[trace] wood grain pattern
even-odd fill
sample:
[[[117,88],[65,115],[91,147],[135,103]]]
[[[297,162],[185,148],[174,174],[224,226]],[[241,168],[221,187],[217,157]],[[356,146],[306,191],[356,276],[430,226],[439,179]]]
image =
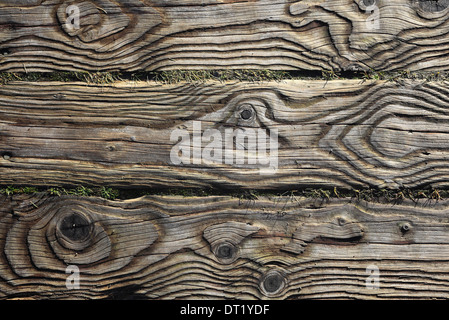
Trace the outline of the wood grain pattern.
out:
[[[120,71],[217,68],[307,70],[407,70],[416,71],[449,70],[447,56],[449,49],[447,41],[448,32],[449,3],[445,0],[436,1],[418,0],[395,0],[387,1],[347,0],[300,1],[292,0],[250,0],[240,1],[204,0],[200,2],[189,0],[101,0],[97,1],[39,0],[2,1],[0,3],[0,70],[17,72],[66,70],[71,71]],[[79,27],[71,28],[74,23],[72,5],[79,6]]]
[[[376,187],[382,188],[447,187],[449,183],[449,132],[447,111],[449,99],[448,83],[408,81],[398,83],[352,80],[336,81],[289,81],[278,83],[218,83],[163,85],[155,83],[118,83],[114,85],[97,86],[78,83],[14,83],[0,88],[0,156],[0,180],[3,184],[45,186],[107,185],[127,188],[154,187],[186,187],[228,189],[292,189],[311,186],[349,188]],[[279,146],[277,151],[278,170],[263,174],[268,165],[259,161],[253,164],[246,157],[241,165],[235,160],[242,154],[251,158],[251,150],[237,150],[247,142],[231,141],[231,146],[224,143],[221,158],[213,161],[174,163],[170,155],[178,144],[178,138],[171,139],[176,129],[192,134],[195,124],[200,124],[202,134],[213,128],[224,135],[229,127],[237,132],[262,129],[268,137],[272,131],[277,130]],[[234,162],[228,163],[224,161],[226,154],[232,155]],[[204,150],[210,139],[201,143]]]
[[[70,196],[50,197],[43,194],[0,197],[0,298],[5,299],[19,298],[44,299],[80,298],[189,299],[284,299],[323,298],[449,298],[449,202],[423,202],[417,204],[405,201],[400,205],[360,202],[343,199],[327,202],[297,197],[262,197],[256,200],[245,200],[224,196],[192,198],[160,196],[150,196],[132,200],[112,202],[97,198],[79,198]],[[80,289],[67,289],[66,284],[68,266],[77,266],[80,271]],[[369,266],[377,266],[380,274],[379,289],[366,287]],[[307,248],[302,253],[288,252],[285,247],[299,239],[307,241]]]

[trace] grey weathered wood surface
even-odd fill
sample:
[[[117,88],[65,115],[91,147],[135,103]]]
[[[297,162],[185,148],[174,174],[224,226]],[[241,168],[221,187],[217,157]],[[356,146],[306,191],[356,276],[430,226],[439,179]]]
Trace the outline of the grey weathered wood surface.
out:
[[[202,299],[226,298],[247,299],[358,298],[449,298],[449,202],[404,202],[396,205],[379,203],[355,202],[350,199],[336,199],[329,202],[298,197],[262,197],[250,200],[221,196],[187,198],[171,196],[152,196],[126,201],[108,201],[97,198],[79,198],[70,196],[50,197],[43,194],[0,196],[0,298],[41,299],[83,298]],[[80,271],[80,289],[66,288],[66,267],[76,265]],[[380,274],[379,288],[370,288],[366,286],[371,266],[377,266]],[[268,285],[263,281],[271,277]]]
[[[32,71],[65,71],[82,70],[123,71],[177,69],[213,69],[242,68],[327,70],[401,70],[424,71],[449,69],[447,57],[449,50],[446,39],[449,31],[449,1],[407,0],[373,1],[363,0],[331,0],[309,1],[281,0],[234,1],[230,0],[126,0],[112,1],[26,0],[16,1],[0,0],[0,70],[17,72]],[[66,23],[70,15],[67,11],[67,6],[77,4],[80,12],[80,27],[72,30]]]
[[[315,186],[347,188],[376,187],[382,188],[421,187],[427,186],[444,187],[449,186],[449,135],[448,116],[449,88],[447,83],[413,81],[393,82],[350,80],[335,81],[293,81],[262,83],[219,83],[162,85],[157,83],[117,83],[113,85],[88,85],[84,83],[13,83],[0,87],[0,178],[3,184],[46,186],[105,185],[121,187],[205,187],[224,189],[244,188],[257,189],[290,189]],[[241,131],[250,128],[277,129],[279,137],[278,171],[264,176],[260,170],[264,165],[244,165],[207,162],[175,165],[170,158],[170,152],[177,142],[170,140],[173,130],[181,128],[191,132],[195,121],[200,121],[202,131],[213,128],[223,131],[227,126]],[[240,106],[250,110],[251,116],[248,120],[241,119]],[[235,154],[236,145],[231,151],[227,145],[223,153]]]

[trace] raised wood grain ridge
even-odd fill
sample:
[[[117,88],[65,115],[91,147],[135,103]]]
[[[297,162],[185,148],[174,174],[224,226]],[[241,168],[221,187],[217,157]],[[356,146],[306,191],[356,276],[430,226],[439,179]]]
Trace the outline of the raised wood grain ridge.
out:
[[[22,298],[41,299],[83,298],[202,299],[227,298],[242,299],[371,298],[449,298],[449,202],[422,202],[417,204],[405,201],[400,205],[360,202],[343,199],[328,202],[298,197],[261,197],[256,200],[246,200],[225,196],[190,198],[163,196],[152,196],[124,201],[108,201],[98,198],[80,198],[69,196],[49,197],[44,194],[0,196],[0,299]],[[66,287],[68,267],[80,270],[79,288]],[[285,247],[300,238],[308,242],[307,248],[301,254],[284,251]],[[379,287],[369,287],[372,269],[379,271]]]
[[[387,188],[447,187],[449,183],[449,128],[448,124],[449,88],[447,83],[411,81],[397,82],[342,80],[338,81],[293,81],[262,83],[218,83],[162,85],[155,83],[120,82],[113,85],[87,85],[83,83],[30,83],[18,82],[0,87],[0,181],[5,185],[61,186],[92,185],[107,185],[119,187],[184,187],[229,189],[293,189],[303,187],[323,187],[355,188],[372,187]],[[248,140],[231,140],[228,145],[224,138],[216,159],[200,159],[212,138],[205,133],[213,129],[225,136],[227,128],[239,133],[261,132],[266,134],[267,157],[276,156],[276,162],[251,161],[256,159],[251,150],[245,150]],[[189,157],[179,164],[171,157],[179,151],[179,132],[189,134]],[[195,125],[203,136],[199,162],[194,162],[193,137]],[[278,150],[270,149],[268,139],[277,130]],[[263,172],[272,164],[277,165],[279,169]],[[238,155],[245,155],[242,164],[237,161]],[[227,154],[234,162],[225,162]]]
[[[266,0],[225,1],[221,0],[116,0],[83,1],[59,0],[26,0],[16,1],[0,0],[0,70],[17,72],[36,71],[78,71],[82,70],[123,71],[177,69],[211,69],[215,68],[309,70],[408,70],[415,71],[448,70],[449,2],[445,0],[436,1],[426,0],[322,0],[318,1]]]

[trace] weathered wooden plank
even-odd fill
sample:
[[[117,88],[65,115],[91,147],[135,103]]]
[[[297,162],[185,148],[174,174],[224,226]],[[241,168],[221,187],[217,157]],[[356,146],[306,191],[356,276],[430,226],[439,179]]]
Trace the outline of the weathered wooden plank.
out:
[[[449,298],[449,202],[415,203],[405,201],[397,205],[377,203],[353,202],[349,199],[334,199],[329,202],[298,197],[261,197],[252,201],[224,196],[197,197],[152,196],[126,201],[108,201],[97,198],[79,198],[70,196],[50,197],[43,194],[9,196],[1,196],[0,215],[0,298],[9,298],[121,298],[168,299],[218,298],[253,299],[348,298]],[[66,282],[75,266],[80,270],[79,288],[68,286]],[[301,240],[303,250],[295,252],[284,248]],[[372,280],[371,270],[378,272],[379,287]]]
[[[3,184],[44,186],[93,185],[108,185],[120,187],[199,187],[229,189],[239,188],[262,189],[290,189],[315,186],[350,188],[372,187],[409,188],[429,186],[446,188],[449,184],[449,137],[448,114],[449,88],[447,83],[406,81],[400,83],[351,80],[336,81],[293,81],[262,83],[218,83],[162,85],[155,83],[120,83],[100,86],[77,83],[14,83],[0,87],[0,179]],[[212,153],[207,148],[214,141],[218,142]],[[246,133],[251,139],[240,139]]]
[[[91,1],[47,0],[13,1],[1,0],[0,5],[0,70],[16,71],[93,70],[114,71],[121,70],[132,71],[136,70],[242,68],[327,70],[409,70],[414,71],[449,70],[447,58],[449,47],[446,40],[449,30],[449,2],[445,0],[436,1],[424,0],[407,1],[403,0],[379,1],[358,0],[306,1],[284,0],[231,1],[215,0],[194,1],[190,0],[147,0]]]

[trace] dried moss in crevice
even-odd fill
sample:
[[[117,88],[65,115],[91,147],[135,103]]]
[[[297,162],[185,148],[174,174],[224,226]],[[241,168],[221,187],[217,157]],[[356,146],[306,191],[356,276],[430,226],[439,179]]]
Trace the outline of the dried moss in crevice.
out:
[[[149,195],[171,196],[194,197],[223,196],[230,196],[244,200],[257,200],[260,198],[265,197],[274,199],[283,197],[295,199],[296,198],[309,198],[324,201],[331,201],[332,199],[349,198],[355,201],[362,201],[388,203],[397,204],[406,200],[410,200],[416,203],[425,202],[436,202],[449,199],[449,189],[437,189],[433,188],[415,189],[407,189],[407,188],[395,190],[389,189],[375,189],[373,188],[345,190],[336,188],[307,188],[299,190],[277,191],[279,190],[245,190],[233,191],[210,189],[119,189],[105,186],[99,187],[80,186],[73,188],[53,187],[41,188],[26,186],[5,186],[0,188],[0,193],[9,196],[20,194],[48,193],[48,195],[57,197],[65,195],[69,195],[83,197],[98,197],[110,200],[122,200],[133,199]]]
[[[16,73],[0,72],[0,85],[5,85],[13,81],[41,82],[46,81],[69,82],[82,82],[93,85],[105,85],[120,81],[153,81],[163,84],[174,84],[184,82],[198,84],[210,81],[221,81],[262,82],[292,80],[324,80],[328,81],[337,80],[348,80],[352,79],[369,80],[398,81],[408,79],[412,80],[431,81],[449,81],[449,72],[421,72],[399,71],[395,72],[355,71],[338,72],[330,70],[315,71],[299,70],[293,71],[260,69],[262,70],[244,69],[242,70],[172,70],[153,72],[69,72],[37,73],[33,72],[27,73]]]

